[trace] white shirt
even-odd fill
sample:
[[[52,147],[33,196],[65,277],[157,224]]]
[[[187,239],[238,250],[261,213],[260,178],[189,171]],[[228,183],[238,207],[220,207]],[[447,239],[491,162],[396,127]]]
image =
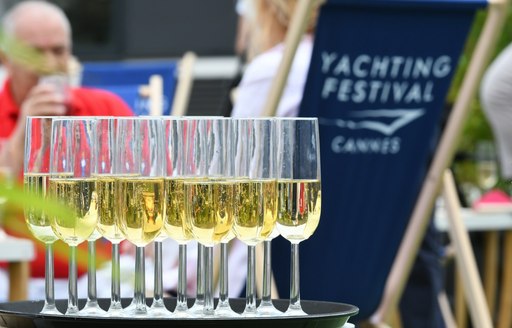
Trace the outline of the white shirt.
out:
[[[261,115],[273,79],[279,67],[284,50],[284,44],[279,44],[271,49],[255,57],[247,67],[237,91],[237,98],[232,113],[231,117],[256,117]],[[298,115],[299,106],[301,102],[312,53],[313,43],[311,36],[305,36],[302,40],[297,49],[290,71],[287,82],[277,109],[276,116],[283,116],[292,117]]]

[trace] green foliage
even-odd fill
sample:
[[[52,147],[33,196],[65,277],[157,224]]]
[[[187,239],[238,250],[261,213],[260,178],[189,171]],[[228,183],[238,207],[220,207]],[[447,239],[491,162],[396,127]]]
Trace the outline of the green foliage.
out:
[[[0,30],[0,48],[2,52],[10,58],[22,65],[42,74],[49,74],[53,73],[53,69],[49,66],[43,55],[37,50],[29,46],[17,39],[8,34],[7,34]]]
[[[23,188],[15,184],[5,183],[5,181],[0,180],[0,197],[5,198],[8,204],[21,210],[25,207],[30,207],[34,209],[37,209],[49,216],[56,216],[62,218],[69,218],[71,221],[76,216],[73,210],[54,200],[50,199],[44,199],[36,195],[31,194],[24,191]]]

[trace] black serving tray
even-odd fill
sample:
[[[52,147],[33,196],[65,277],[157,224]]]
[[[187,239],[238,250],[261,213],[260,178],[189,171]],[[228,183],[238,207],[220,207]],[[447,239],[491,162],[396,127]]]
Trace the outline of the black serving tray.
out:
[[[196,319],[182,318],[123,318],[81,317],[58,315],[43,315],[39,313],[43,306],[44,301],[28,301],[0,303],[0,326],[13,327],[90,327],[96,328],[105,327],[111,328],[118,327],[185,327],[189,328],[200,327],[211,327],[280,328],[284,327],[297,328],[302,327],[321,328],[340,327],[344,325],[350,317],[356,315],[360,309],[352,305],[340,303],[302,300],[301,305],[308,316],[293,316],[250,318],[200,318]],[[231,299],[230,304],[234,311],[241,313],[245,306],[245,299]],[[274,305],[283,312],[287,308],[289,300],[274,300]],[[165,304],[168,309],[173,310],[176,304],[176,298],[165,298]],[[67,300],[57,300],[56,305],[61,312],[65,311],[67,304]],[[99,299],[100,308],[109,309],[110,299]],[[122,306],[127,306],[130,300],[123,298]],[[80,308],[84,305],[85,301],[81,299],[79,303]],[[194,299],[189,299],[189,307],[193,304]]]

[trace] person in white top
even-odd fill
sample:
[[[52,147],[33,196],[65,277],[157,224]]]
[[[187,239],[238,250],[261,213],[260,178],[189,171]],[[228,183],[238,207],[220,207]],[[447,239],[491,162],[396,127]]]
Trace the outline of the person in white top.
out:
[[[248,118],[261,116],[273,79],[276,74],[284,52],[284,40],[297,0],[239,0],[244,3],[238,7],[238,14],[243,16],[248,30],[242,31],[247,39],[245,52],[248,62],[240,83],[235,93],[234,106],[230,117]],[[292,117],[298,115],[300,102],[301,102],[312,52],[313,42],[312,34],[316,22],[318,6],[322,1],[317,1],[317,5],[311,15],[307,30],[298,47],[290,71],[277,111],[276,116],[283,116]],[[236,266],[230,260],[230,293],[232,287],[237,286],[241,277],[240,272],[246,273],[246,269],[241,264],[241,259],[247,257],[247,246],[238,240],[233,239],[229,256],[237,259],[240,264]],[[244,49],[237,49],[238,53]],[[243,278],[245,283],[245,274]]]
[[[480,99],[484,112],[490,123],[497,145],[501,176],[506,179],[512,178],[512,129],[510,128],[512,124],[512,43],[504,49],[492,63],[487,70],[482,80],[480,88]]]
[[[247,49],[249,62],[236,93],[235,104],[231,114],[232,117],[255,117],[260,116],[272,82],[281,61],[284,51],[283,43],[297,0],[264,0],[254,1],[246,0],[245,9],[254,11],[249,15],[245,15],[249,21],[250,35]],[[315,26],[317,15],[317,9],[315,9],[311,16],[304,36],[297,49],[284,90],[275,116],[285,116],[290,117],[297,116],[299,107],[302,97],[312,52],[313,42],[312,34]]]

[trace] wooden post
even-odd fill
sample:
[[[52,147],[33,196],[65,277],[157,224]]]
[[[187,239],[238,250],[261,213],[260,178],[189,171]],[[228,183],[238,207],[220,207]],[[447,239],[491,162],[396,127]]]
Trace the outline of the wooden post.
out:
[[[504,250],[502,258],[503,260],[503,268],[502,275],[501,292],[499,314],[497,328],[510,328],[512,325],[512,231],[506,231],[504,239]]]
[[[443,193],[445,200],[445,205],[447,210],[449,223],[449,232],[451,240],[455,248],[455,258],[464,287],[466,300],[470,309],[470,316],[475,327],[484,328],[493,328],[492,322],[486,302],[481,281],[469,237],[464,225],[460,211],[460,205],[452,173],[448,170],[446,170],[443,177]]]
[[[24,261],[18,262],[10,262],[8,266],[9,282],[9,301],[17,301],[26,300],[28,296],[28,286],[30,271],[29,263]]]
[[[186,52],[179,64],[178,81],[171,109],[171,115],[176,116],[183,116],[187,114],[189,100],[192,87],[193,79],[193,70],[196,59],[196,55],[192,52]]]

